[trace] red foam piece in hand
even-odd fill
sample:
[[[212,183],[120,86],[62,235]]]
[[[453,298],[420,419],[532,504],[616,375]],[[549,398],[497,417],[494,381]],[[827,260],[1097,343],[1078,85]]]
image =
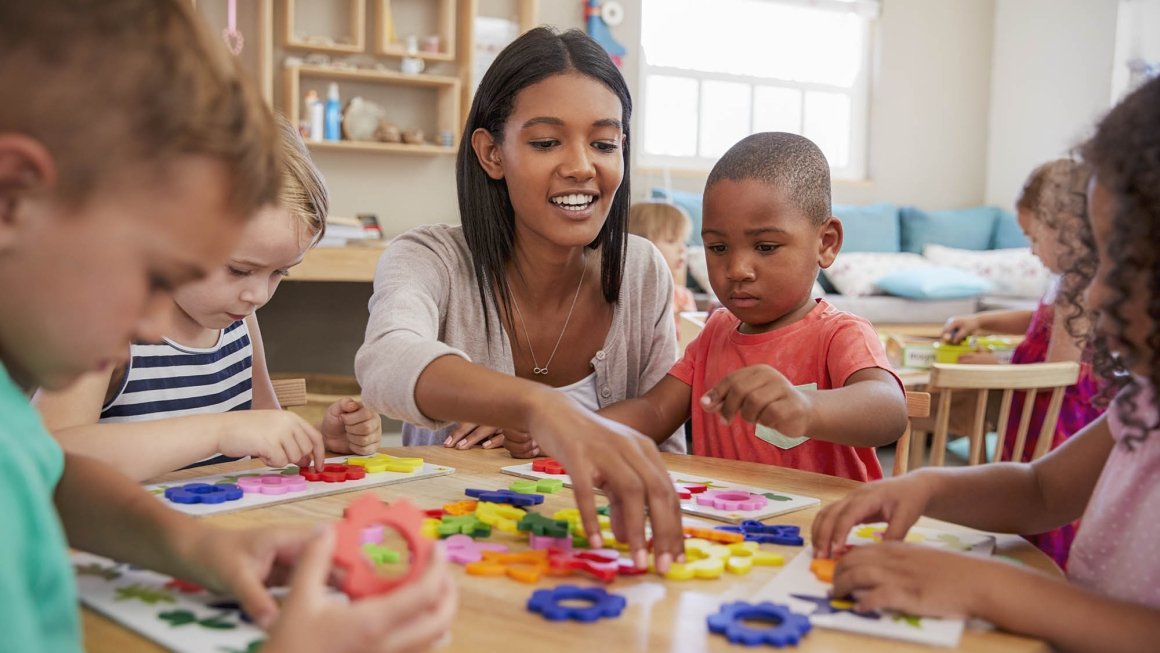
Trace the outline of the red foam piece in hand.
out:
[[[405,499],[398,500],[389,506],[371,494],[364,494],[352,502],[345,511],[343,520],[336,524],[336,543],[334,555],[335,565],[345,568],[346,574],[342,580],[341,589],[349,596],[356,599],[385,593],[422,575],[430,562],[433,552],[434,542],[421,534],[421,526],[424,514]],[[410,567],[406,573],[395,577],[388,577],[378,573],[373,563],[363,553],[362,533],[369,527],[377,525],[387,526],[397,531],[405,541],[410,551]]]

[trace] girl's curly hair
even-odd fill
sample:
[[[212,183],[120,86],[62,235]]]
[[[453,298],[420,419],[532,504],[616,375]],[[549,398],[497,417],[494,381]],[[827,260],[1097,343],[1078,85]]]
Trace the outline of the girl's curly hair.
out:
[[[1110,333],[1099,334],[1104,342],[1109,337],[1118,344],[1118,354],[1101,356],[1092,362],[1102,375],[1123,374],[1147,355],[1147,378],[1153,389],[1160,388],[1160,308],[1160,259],[1157,255],[1157,245],[1160,241],[1160,77],[1146,83],[1126,97],[1101,120],[1094,135],[1080,149],[1082,157],[1092,168],[1100,185],[1114,198],[1112,223],[1105,251],[1110,255],[1103,267],[1106,271],[1103,280],[1109,289],[1110,300],[1102,308]],[[1119,416],[1130,431],[1122,441],[1131,450],[1148,437],[1148,432],[1159,427],[1156,423],[1148,424],[1130,410],[1142,388],[1134,379],[1129,379],[1121,397]],[[1130,301],[1143,302],[1149,325],[1144,348],[1127,340],[1126,333],[1128,325],[1122,306]],[[1160,393],[1152,393],[1153,409],[1160,412]],[[1142,281],[1144,297],[1133,297],[1133,288]]]

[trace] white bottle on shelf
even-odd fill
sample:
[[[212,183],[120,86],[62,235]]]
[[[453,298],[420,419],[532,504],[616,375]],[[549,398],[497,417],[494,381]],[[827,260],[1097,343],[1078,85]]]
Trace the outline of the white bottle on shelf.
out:
[[[324,106],[316,91],[310,89],[305,96],[305,105],[309,128],[307,136],[309,140],[317,142],[324,140]]]

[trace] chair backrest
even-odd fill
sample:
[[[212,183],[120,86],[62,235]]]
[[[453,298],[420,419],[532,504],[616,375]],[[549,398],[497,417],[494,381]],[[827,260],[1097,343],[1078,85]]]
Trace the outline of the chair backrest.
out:
[[[910,419],[917,417],[927,417],[930,413],[931,396],[928,392],[905,391],[908,422],[904,432],[897,442],[895,452],[893,475],[897,476],[906,472],[908,467],[908,459],[910,454],[911,428]]]
[[[292,378],[288,379],[272,379],[275,395],[280,405],[284,408],[289,407],[303,406],[307,404],[306,387],[306,380],[303,378]]]
[[[947,436],[953,397],[956,392],[972,392],[976,397],[974,416],[967,436],[969,440],[968,465],[984,463],[987,399],[990,391],[1001,392],[1001,398],[996,427],[1001,439],[996,448],[996,460],[1001,460],[1014,391],[1025,391],[1025,397],[1011,449],[1011,460],[1023,460],[1029,427],[1038,394],[1049,392],[1051,397],[1030,459],[1034,460],[1046,454],[1051,447],[1065,389],[1078,381],[1079,365],[1073,362],[1053,363],[981,365],[959,364],[936,364],[932,365],[929,389],[939,394],[931,443],[930,464],[938,467],[945,463]],[[919,452],[925,441],[916,440],[924,435],[911,434],[910,450]]]

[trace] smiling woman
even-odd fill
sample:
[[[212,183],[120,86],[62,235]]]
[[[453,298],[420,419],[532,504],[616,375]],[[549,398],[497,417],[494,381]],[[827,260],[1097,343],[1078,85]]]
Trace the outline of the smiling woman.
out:
[[[378,267],[366,339],[356,358],[356,372],[368,405],[404,422],[404,443],[504,447],[520,458],[547,452],[559,459],[578,482],[576,493],[588,532],[597,532],[591,489],[600,486],[619,504],[618,536],[644,557],[644,506],[649,506],[658,553],[670,557],[682,551],[676,498],[656,450],[684,451],[681,434],[654,440],[595,415],[595,409],[644,393],[665,375],[677,355],[670,314],[672,281],[662,257],[644,240],[626,235],[629,195],[627,170],[631,101],[623,77],[600,46],[577,30],[562,34],[541,27],[524,34],[501,53],[479,83],[456,160],[461,227],[424,226],[400,236],[385,252]]]

